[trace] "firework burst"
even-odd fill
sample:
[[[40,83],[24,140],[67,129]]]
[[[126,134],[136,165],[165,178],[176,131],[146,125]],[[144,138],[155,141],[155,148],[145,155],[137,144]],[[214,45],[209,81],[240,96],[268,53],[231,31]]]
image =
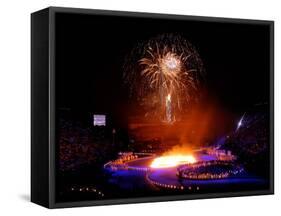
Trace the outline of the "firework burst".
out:
[[[194,96],[199,86],[200,81],[202,77],[202,62],[195,48],[185,39],[179,35],[171,34],[163,34],[151,39],[144,43],[138,45],[129,56],[125,65],[124,76],[125,83],[127,83],[129,87],[131,95],[141,101],[154,107],[154,111],[158,113],[163,112],[165,117],[167,114],[165,110],[174,111],[180,110],[189,103],[190,99]],[[170,107],[167,107],[167,96],[171,102]],[[172,119],[171,112],[169,118]]]

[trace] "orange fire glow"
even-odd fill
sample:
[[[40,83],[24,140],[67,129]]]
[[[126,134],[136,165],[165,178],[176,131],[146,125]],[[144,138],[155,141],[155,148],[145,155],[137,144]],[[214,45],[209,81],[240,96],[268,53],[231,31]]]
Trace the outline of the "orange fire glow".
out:
[[[171,155],[158,157],[153,160],[150,166],[152,168],[164,168],[175,167],[182,164],[195,163],[196,161],[195,157],[191,155],[186,155],[179,154],[175,155]]]

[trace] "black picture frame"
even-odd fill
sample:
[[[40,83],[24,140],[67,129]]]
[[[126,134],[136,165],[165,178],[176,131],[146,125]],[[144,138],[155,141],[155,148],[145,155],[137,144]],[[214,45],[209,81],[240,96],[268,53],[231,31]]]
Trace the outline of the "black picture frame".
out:
[[[136,203],[167,201],[213,198],[230,197],[274,194],[274,21],[237,19],[206,17],[195,16],[177,15],[113,11],[55,7],[50,7],[45,9],[32,13],[31,18],[31,112],[31,201],[48,208],[57,208],[87,206]],[[270,29],[270,188],[266,190],[236,192],[184,195],[132,198],[105,200],[79,201],[77,202],[56,202],[55,197],[55,189],[56,185],[55,178],[55,147],[56,143],[55,134],[55,120],[56,116],[55,109],[55,99],[56,95],[55,82],[55,57],[56,53],[55,40],[55,13],[66,13],[111,16],[121,16],[129,18],[136,17],[165,19],[194,21],[244,24],[267,25]]]

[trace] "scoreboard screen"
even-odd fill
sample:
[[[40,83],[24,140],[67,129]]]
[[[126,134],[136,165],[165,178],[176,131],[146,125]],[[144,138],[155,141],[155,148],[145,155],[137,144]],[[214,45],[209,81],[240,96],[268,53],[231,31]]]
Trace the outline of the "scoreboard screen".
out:
[[[94,115],[93,116],[93,125],[96,126],[106,126],[106,116],[104,115],[96,114]]]

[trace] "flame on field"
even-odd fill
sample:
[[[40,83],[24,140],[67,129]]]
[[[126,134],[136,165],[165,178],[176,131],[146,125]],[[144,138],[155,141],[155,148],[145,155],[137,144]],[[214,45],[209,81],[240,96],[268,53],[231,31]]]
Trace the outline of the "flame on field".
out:
[[[175,167],[182,164],[188,164],[195,163],[196,161],[195,157],[191,155],[187,155],[177,154],[175,155],[170,155],[158,157],[153,160],[150,166],[152,168],[164,168]]]

